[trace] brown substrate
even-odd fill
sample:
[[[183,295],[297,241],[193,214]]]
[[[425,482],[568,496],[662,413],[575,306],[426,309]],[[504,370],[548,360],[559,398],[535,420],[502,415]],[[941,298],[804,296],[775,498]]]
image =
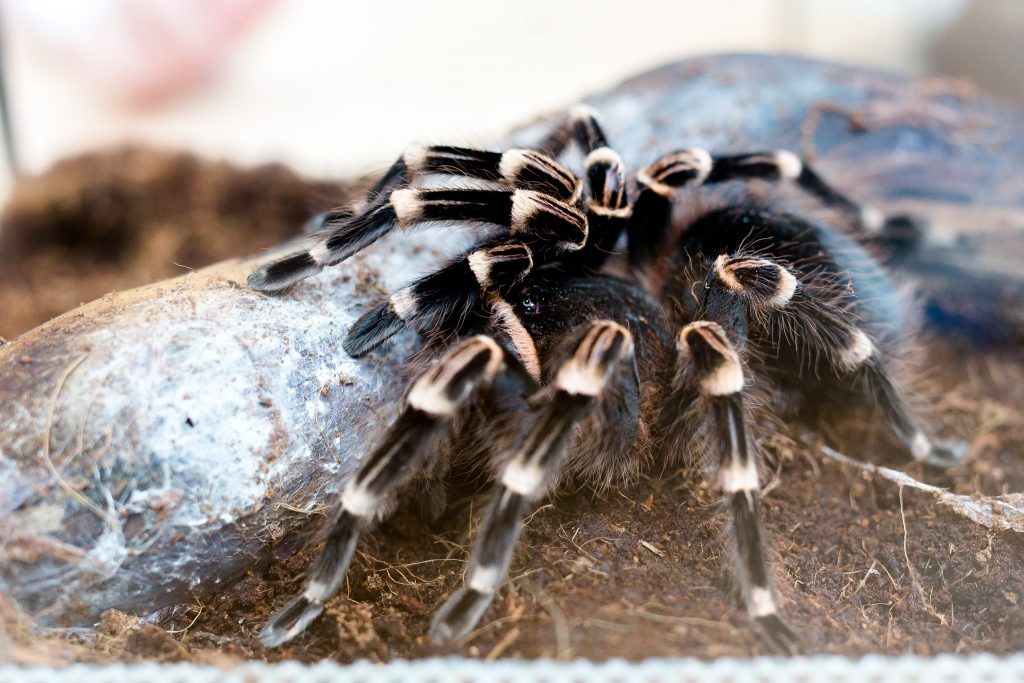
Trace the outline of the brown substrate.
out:
[[[337,206],[346,196],[342,184],[310,181],[277,163],[245,169],[223,162],[208,162],[188,153],[139,148],[125,148],[85,154],[62,160],[39,176],[20,179],[0,219],[0,289],[3,293],[3,310],[0,314],[0,337],[10,338],[61,313],[113,291],[128,289],[235,256],[254,254],[299,233],[304,222],[315,213]]]

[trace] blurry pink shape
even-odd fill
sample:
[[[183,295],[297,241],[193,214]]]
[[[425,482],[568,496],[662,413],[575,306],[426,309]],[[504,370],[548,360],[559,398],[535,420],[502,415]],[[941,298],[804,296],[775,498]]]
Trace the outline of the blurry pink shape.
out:
[[[64,57],[73,68],[117,100],[136,106],[158,105],[210,76],[242,31],[272,0],[91,0],[84,2],[61,0],[4,0],[12,23],[34,35],[45,48]]]

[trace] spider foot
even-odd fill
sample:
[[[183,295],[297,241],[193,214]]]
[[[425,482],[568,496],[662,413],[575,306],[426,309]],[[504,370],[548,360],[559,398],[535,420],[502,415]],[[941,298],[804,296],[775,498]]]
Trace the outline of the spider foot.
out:
[[[911,245],[916,243],[924,236],[930,225],[929,221],[925,218],[917,215],[900,213],[887,216],[881,228],[881,233],[888,239],[902,244]]]
[[[323,612],[323,604],[312,602],[303,596],[299,596],[264,625],[259,635],[259,639],[265,647],[277,647],[290,640],[299,634],[314,620]]]
[[[432,621],[429,634],[432,640],[437,643],[456,641],[463,638],[473,629],[493,600],[493,593],[484,593],[467,587],[463,587],[454,592],[436,614]]]
[[[247,285],[252,290],[265,293],[280,293],[286,291],[300,280],[315,274],[322,270],[322,266],[318,264],[308,252],[299,252],[268,264],[254,271],[248,276]]]
[[[923,460],[926,465],[936,468],[946,469],[960,465],[966,457],[968,450],[967,444],[960,442],[946,442],[942,444],[932,444],[929,453]]]
[[[754,621],[765,642],[774,654],[782,656],[796,656],[802,654],[802,644],[798,635],[775,613],[754,618]]]
[[[871,242],[883,246],[890,262],[898,262],[916,249],[929,234],[931,225],[927,219],[913,214],[902,213],[885,216],[879,211],[871,207],[865,207],[862,211],[862,220]]]
[[[947,442],[939,443],[933,442],[923,430],[918,429],[908,437],[904,437],[912,457],[916,461],[931,467],[945,469],[956,466],[962,462],[968,451],[966,444],[953,442]]]

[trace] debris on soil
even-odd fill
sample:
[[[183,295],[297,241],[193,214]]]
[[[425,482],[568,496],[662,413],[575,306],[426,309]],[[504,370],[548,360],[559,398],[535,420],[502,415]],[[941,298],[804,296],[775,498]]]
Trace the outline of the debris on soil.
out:
[[[966,518],[985,527],[1018,532],[1024,532],[1024,493],[1007,494],[996,496],[969,496],[954,494],[942,488],[923,483],[904,473],[893,469],[855,460],[823,444],[819,449],[823,455],[837,462],[878,475],[902,487],[907,486],[931,493],[940,504],[947,506]]]

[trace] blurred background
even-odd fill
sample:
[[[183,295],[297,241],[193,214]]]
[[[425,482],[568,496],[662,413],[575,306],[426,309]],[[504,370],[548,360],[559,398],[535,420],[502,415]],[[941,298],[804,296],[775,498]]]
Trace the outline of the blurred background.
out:
[[[1024,103],[1024,0],[628,0],[530,0],[485,4],[470,0],[358,2],[311,0],[0,0],[2,67],[14,144],[4,147],[21,173],[0,172],[0,343],[83,302],[239,255],[258,253],[296,235],[309,216],[348,201],[354,189],[339,180],[384,169],[410,142],[492,145],[511,128],[665,62],[714,52],[782,52],[868,66],[922,78],[961,78],[1007,102]]]
[[[1019,0],[769,0],[692,1],[528,0],[485,6],[473,0],[350,2],[319,0],[3,0],[3,33],[7,85],[19,159],[24,171],[39,171],[61,156],[126,140],[186,149],[243,163],[280,161],[314,176],[344,175],[386,164],[407,142],[438,140],[487,143],[515,124],[666,61],[715,51],[780,51],[878,67],[910,75],[963,75],[1006,100],[1024,101],[1023,1]]]

